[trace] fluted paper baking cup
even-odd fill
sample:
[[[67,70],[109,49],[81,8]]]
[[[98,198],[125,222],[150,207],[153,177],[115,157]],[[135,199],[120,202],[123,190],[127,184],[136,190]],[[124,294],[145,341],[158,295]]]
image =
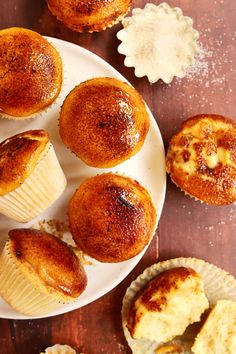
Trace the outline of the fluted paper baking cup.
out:
[[[57,344],[51,347],[46,348],[45,351],[40,353],[41,354],[76,354],[76,351],[71,347],[67,345],[63,345]]]
[[[204,290],[209,302],[211,308],[215,305],[218,300],[223,299],[236,301],[236,281],[234,277],[225,271],[212,264],[206,262],[202,260],[194,258],[186,258],[182,257],[161,262],[153,265],[145,270],[136,280],[132,282],[130,286],[127,290],[123,300],[122,311],[122,323],[124,334],[133,354],[154,354],[158,353],[158,348],[166,345],[145,339],[133,339],[130,334],[127,328],[127,324],[129,311],[135,297],[139,291],[143,289],[148,282],[159,274],[169,269],[182,266],[191,268],[201,275],[204,285]],[[197,324],[190,325],[182,336],[179,336],[167,344],[172,345],[180,346],[182,349],[181,353],[186,354],[192,354],[191,348],[198,331],[201,323],[195,323]]]
[[[118,46],[118,52],[126,56],[124,63],[125,66],[135,68],[135,76],[140,77],[147,76],[150,83],[153,83],[161,79],[166,83],[170,83],[175,75],[180,78],[185,77],[187,68],[193,64],[195,55],[199,52],[199,46],[198,42],[199,34],[193,27],[193,22],[191,18],[184,16],[180,8],[172,8],[166,3],[162,3],[158,6],[151,3],[147,3],[144,9],[137,8],[132,10],[132,16],[125,18],[122,22],[124,28],[116,34],[122,43]]]
[[[0,294],[5,301],[17,311],[23,314],[30,316],[41,316],[45,315],[63,305],[61,303],[51,296],[44,294],[36,289],[33,283],[30,282],[22,273],[13,259],[10,255],[8,242],[7,242],[2,253],[0,257]]]
[[[48,143],[43,152],[34,170],[26,180],[18,187],[14,190],[0,197],[0,213],[1,213],[19,222],[24,223],[31,220],[42,213],[56,201],[63,192],[67,184],[65,176],[58,161],[53,147],[51,143]]]

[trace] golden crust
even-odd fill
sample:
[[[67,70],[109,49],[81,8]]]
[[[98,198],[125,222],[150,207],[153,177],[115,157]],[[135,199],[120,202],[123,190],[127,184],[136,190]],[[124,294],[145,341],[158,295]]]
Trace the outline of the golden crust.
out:
[[[220,205],[226,205],[236,201],[236,124],[233,120],[217,115],[204,115],[194,116],[183,123],[180,131],[172,137],[167,154],[166,165],[167,172],[169,173],[173,182],[188,194],[196,198],[209,204]]]
[[[87,278],[82,265],[72,250],[63,241],[52,235],[42,231],[31,229],[14,229],[9,232],[10,242],[10,253],[19,266],[22,272],[27,277],[37,284],[38,280],[47,288],[51,291],[52,289],[70,298],[76,298],[83,292],[87,284]]]
[[[139,151],[143,144],[149,129],[149,118],[144,101],[135,89],[126,83],[113,78],[95,78],[82,83],[70,92],[63,104],[60,117],[60,134],[63,141],[69,148],[89,166],[105,168],[114,166],[128,159]]]
[[[148,243],[153,235],[156,224],[156,213],[149,194],[138,182],[132,179],[114,174],[109,173],[96,176],[85,181],[74,194],[69,204],[68,214],[70,227],[74,240],[81,249],[90,256],[102,262],[120,262],[131,258],[141,252]]]
[[[48,133],[43,130],[33,130],[21,133],[7,139],[0,144],[0,195],[3,195],[15,189],[22,184],[25,180],[32,172],[40,158],[46,146],[49,142],[49,138]]]
[[[55,48],[45,39],[39,34],[30,30],[22,28],[9,28],[0,31],[0,111],[16,118],[22,118],[40,111],[52,103],[56,98],[60,92],[62,81],[62,62],[60,56]]]
[[[193,269],[189,268],[181,267],[170,269],[161,273],[156,277],[150,281],[148,283],[141,293],[137,295],[130,309],[128,321],[127,326],[132,337],[133,337],[136,328],[140,320],[140,314],[136,315],[141,304],[148,312],[161,312],[165,307],[168,301],[168,297],[171,292],[179,287],[181,283],[185,281],[188,277],[194,277],[199,278],[199,276]]]
[[[101,31],[113,25],[123,18],[128,11],[131,5],[131,0],[65,0],[47,0],[48,6],[53,15],[57,17],[57,19],[63,22],[65,26],[75,31],[82,32],[88,32]]]

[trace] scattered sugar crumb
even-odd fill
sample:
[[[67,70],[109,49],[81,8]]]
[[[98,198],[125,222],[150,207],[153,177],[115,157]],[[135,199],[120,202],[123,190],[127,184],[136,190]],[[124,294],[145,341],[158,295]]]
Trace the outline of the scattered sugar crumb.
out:
[[[214,228],[214,226],[205,226],[205,230],[207,230],[212,231]]]
[[[206,47],[204,48],[202,44],[200,44],[200,50],[197,56],[193,65],[188,69],[186,74],[186,78],[190,80],[194,78],[196,76],[200,74],[201,74],[201,77],[207,77],[209,72],[209,63],[208,58],[212,58],[213,52]],[[209,81],[207,81],[207,84],[209,88]]]

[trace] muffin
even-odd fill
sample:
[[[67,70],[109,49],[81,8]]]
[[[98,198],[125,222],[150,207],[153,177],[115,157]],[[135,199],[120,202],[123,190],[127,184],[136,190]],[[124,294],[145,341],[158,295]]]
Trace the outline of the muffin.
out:
[[[128,11],[131,5],[131,0],[87,0],[83,1],[79,0],[47,0],[48,7],[54,16],[66,26],[71,29],[78,32],[98,32],[104,30],[108,27],[110,27],[119,22],[125,15]]]
[[[22,119],[34,116],[50,105],[56,98],[61,90],[62,80],[62,62],[59,54],[55,48],[45,39],[39,34],[30,30],[22,28],[7,28],[0,31],[0,74],[1,78],[0,83],[0,116],[16,119]]]
[[[135,89],[126,83],[113,78],[96,78],[84,82],[73,89],[66,98],[63,104],[60,116],[60,134],[63,141],[71,150],[89,166],[103,168],[112,167],[123,162],[137,153],[141,148],[149,129],[149,118],[144,101]]]
[[[84,291],[87,283],[86,275],[83,268],[75,254],[63,241],[52,235],[38,230],[30,229],[14,229],[9,232],[9,238],[0,257],[0,294],[6,302],[19,312],[29,316],[42,316],[47,314],[66,303],[73,301]]]
[[[188,325],[200,320],[201,314],[210,306],[204,292],[203,281],[200,275],[190,268],[179,267],[173,268],[162,273],[148,283],[146,287],[134,302],[130,310],[128,321],[128,328],[132,337],[136,339],[145,338],[159,342],[168,342],[178,335],[183,334]]]
[[[227,300],[220,300],[213,309],[210,313],[205,323],[196,338],[194,344],[191,351],[195,354],[207,354],[211,353],[230,354],[236,354],[236,302]]]
[[[0,144],[0,213],[1,213],[19,222],[25,222],[29,221],[43,212],[56,201],[63,192],[66,186],[66,179],[58,161],[47,132],[43,130],[31,130],[16,135],[7,139]]]
[[[186,193],[195,198],[208,204],[221,205],[226,205],[236,201],[236,124],[233,120],[217,115],[206,115],[200,115],[190,118],[183,123],[180,131],[172,137],[167,154],[166,164],[166,168],[173,182],[178,186]]]
[[[155,230],[156,224],[156,212],[150,196],[146,189],[136,181],[130,178],[111,173],[96,176],[86,180],[77,190],[70,201],[68,213],[70,229],[75,242],[85,253],[101,262],[121,262],[129,259],[141,252],[151,239]]]
[[[199,259],[182,257],[156,263],[144,270],[129,286],[123,299],[122,308],[122,325],[127,342],[133,353],[157,354],[170,353],[174,354],[179,353],[188,354],[192,353],[191,347],[193,346],[195,339],[211,308],[215,306],[218,301],[223,299],[232,301],[236,301],[236,279],[227,272],[219,268],[214,265]],[[191,305],[191,299],[197,302],[193,306],[203,306],[204,302],[204,293],[208,301],[210,309],[207,309],[201,317],[201,321],[188,326],[185,332],[168,342],[162,342],[158,341],[158,336],[153,340],[146,338],[132,338],[132,327],[136,333],[135,325],[139,326],[136,332],[140,334],[140,323],[145,321],[145,316],[151,317],[144,332],[151,331],[156,332],[156,328],[155,324],[151,329],[152,319],[150,309],[146,304],[153,305],[153,309],[158,303],[161,307],[161,311],[154,315],[160,317],[160,325],[166,318],[169,325],[171,313],[173,315],[173,319],[165,332],[170,333],[168,329],[172,329],[175,323],[180,330],[179,322],[187,321],[187,312],[178,316],[175,315],[176,309],[180,308],[181,300],[183,305],[182,311],[190,309],[185,304],[184,296],[185,296],[187,305]],[[175,280],[173,276],[166,281],[166,271],[174,270],[180,268],[190,272],[188,283],[177,282],[178,288],[172,287],[169,280]],[[196,278],[196,288],[187,287],[192,277],[192,285]],[[137,310],[141,315],[141,320],[136,316],[136,322],[133,321],[133,315],[138,314]],[[155,285],[159,281],[159,289],[163,289],[163,293],[159,290],[155,290]],[[194,279],[194,272],[191,276],[191,269],[199,275]],[[165,299],[170,300],[165,306]],[[172,308],[168,307],[172,300]],[[150,297],[153,292],[153,297],[150,302]],[[138,306],[134,305],[138,299]],[[143,300],[141,295],[146,294]],[[205,290],[203,294],[202,284]],[[169,309],[169,314],[165,311]],[[207,354],[214,352],[208,351]],[[161,280],[162,274],[164,279]],[[133,313],[131,309],[135,310]],[[191,313],[190,319],[193,314]]]

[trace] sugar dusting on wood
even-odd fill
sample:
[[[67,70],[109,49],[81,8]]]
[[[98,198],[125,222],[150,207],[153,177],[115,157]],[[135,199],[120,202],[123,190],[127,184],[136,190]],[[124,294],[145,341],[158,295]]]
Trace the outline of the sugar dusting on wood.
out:
[[[190,116],[201,113],[216,113],[231,116],[230,108],[235,100],[233,89],[236,81],[236,69],[235,65],[236,45],[236,29],[229,33],[227,30],[227,24],[223,15],[213,19],[215,25],[212,25],[212,17],[207,13],[202,15],[201,20],[201,24],[198,29],[200,33],[200,51],[195,59],[195,63],[188,69],[185,77],[181,79],[176,77],[171,84],[167,85],[160,83],[161,89],[159,92],[158,103],[159,107],[158,116],[167,118],[168,110],[166,107],[171,98],[176,107],[176,123],[171,125],[170,130],[175,132],[179,127],[178,122],[184,120]],[[222,104],[219,103],[224,96]],[[169,139],[171,131],[166,138]]]

